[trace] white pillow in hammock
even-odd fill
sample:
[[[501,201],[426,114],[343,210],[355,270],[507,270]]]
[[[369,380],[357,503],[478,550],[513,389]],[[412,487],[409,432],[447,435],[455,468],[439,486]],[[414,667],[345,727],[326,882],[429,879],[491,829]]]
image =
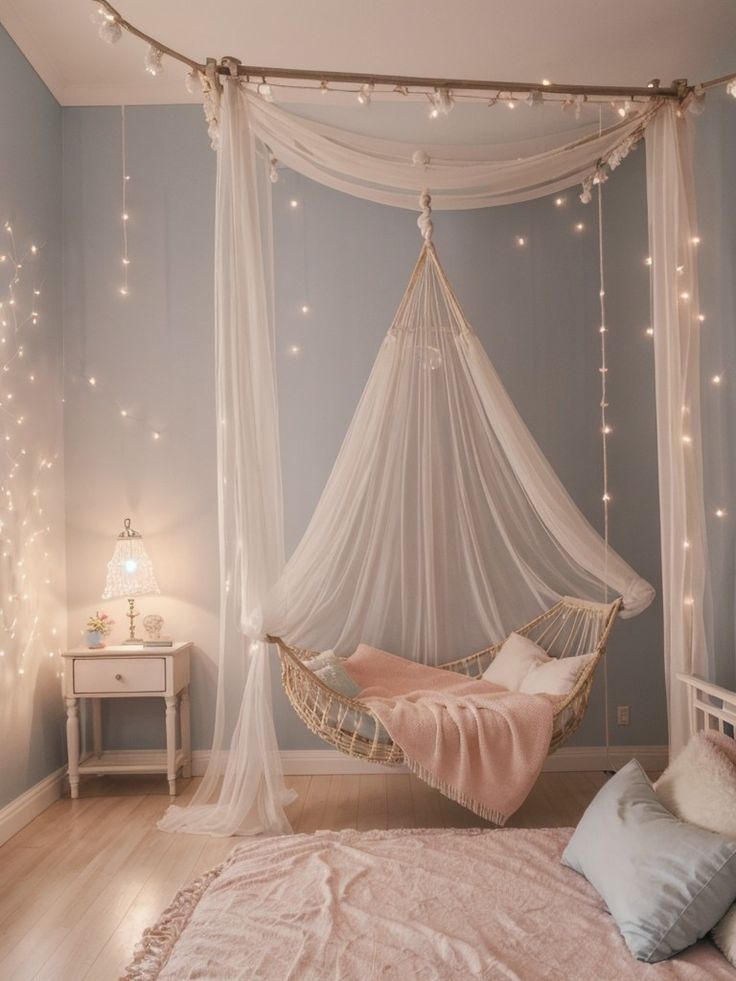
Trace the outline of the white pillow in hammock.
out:
[[[578,679],[595,654],[587,654],[574,657],[558,658],[551,657],[538,645],[523,635],[511,633],[483,674],[483,679],[507,689],[531,694],[544,693],[556,695],[566,695],[573,689]]]
[[[491,663],[483,674],[482,679],[512,691],[518,691],[525,677],[531,670],[549,659],[545,651],[538,645],[526,637],[517,633],[511,633],[504,642]]]
[[[547,662],[532,668],[523,679],[519,691],[530,694],[536,694],[543,693],[561,696],[567,695],[575,686],[582,673],[595,657],[594,652],[578,656],[559,658],[549,658]]]

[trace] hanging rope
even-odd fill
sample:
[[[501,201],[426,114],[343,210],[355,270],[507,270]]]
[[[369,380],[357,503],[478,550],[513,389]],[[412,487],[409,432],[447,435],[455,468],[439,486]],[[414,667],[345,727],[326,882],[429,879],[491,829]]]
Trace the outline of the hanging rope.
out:
[[[419,199],[421,214],[417,220],[417,224],[424,240],[426,244],[430,244],[432,240],[433,228],[433,223],[431,219],[432,212],[431,205],[431,196],[427,188],[421,192]]]

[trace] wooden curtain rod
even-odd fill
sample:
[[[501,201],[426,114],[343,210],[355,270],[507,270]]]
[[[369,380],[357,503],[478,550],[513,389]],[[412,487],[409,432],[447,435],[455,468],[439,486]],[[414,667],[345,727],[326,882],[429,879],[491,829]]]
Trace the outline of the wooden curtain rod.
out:
[[[606,98],[652,97],[682,100],[695,89],[684,79],[675,79],[670,86],[661,87],[656,79],[647,86],[608,86],[548,84],[536,83],[406,76],[293,69],[243,65],[238,58],[226,57],[216,64],[216,73],[223,75],[236,75],[257,80],[278,79],[320,83],[343,83],[359,85],[389,86],[394,88],[449,89],[460,91],[492,91],[512,93],[546,92],[561,95],[579,95]],[[168,56],[203,74],[207,66],[178,52],[140,30],[128,21],[106,0],[92,0],[113,20],[129,33],[148,43]],[[736,78],[735,73],[702,83],[702,88],[709,88],[727,83]]]

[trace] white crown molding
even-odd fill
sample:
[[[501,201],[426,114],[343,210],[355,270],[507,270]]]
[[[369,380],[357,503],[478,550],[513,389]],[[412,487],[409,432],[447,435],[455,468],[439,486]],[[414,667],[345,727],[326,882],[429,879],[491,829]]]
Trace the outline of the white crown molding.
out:
[[[58,102],[63,105],[64,83],[62,74],[52,53],[40,39],[18,8],[18,4],[12,0],[0,0],[0,22]]]

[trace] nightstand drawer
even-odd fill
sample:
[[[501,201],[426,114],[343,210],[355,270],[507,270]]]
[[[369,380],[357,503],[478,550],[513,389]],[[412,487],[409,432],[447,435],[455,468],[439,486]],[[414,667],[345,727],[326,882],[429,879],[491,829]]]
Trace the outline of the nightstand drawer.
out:
[[[73,660],[73,685],[75,694],[96,693],[141,693],[162,692],[166,691],[166,674],[165,659],[157,657],[133,658],[122,658],[106,657],[94,658],[86,657]]]

